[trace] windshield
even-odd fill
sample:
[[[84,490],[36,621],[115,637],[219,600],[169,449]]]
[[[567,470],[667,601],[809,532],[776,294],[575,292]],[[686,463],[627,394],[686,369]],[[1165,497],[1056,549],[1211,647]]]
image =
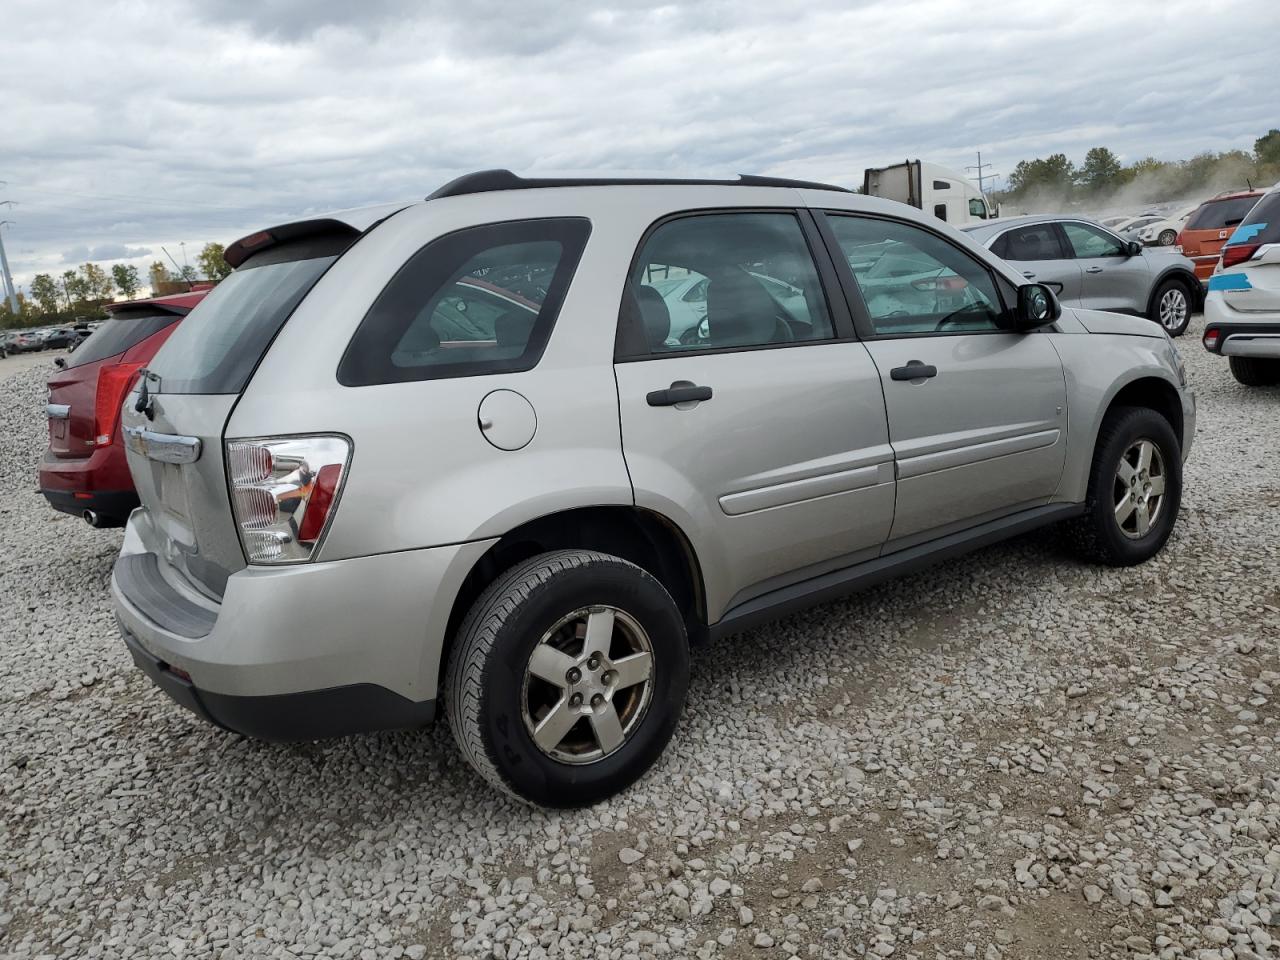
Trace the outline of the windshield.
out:
[[[1206,202],[1192,215],[1186,226],[1187,230],[1210,229],[1221,229],[1241,221],[1258,201],[1257,195]]]
[[[149,371],[160,378],[157,392],[189,394],[239,394],[269,344],[289,315],[336,257],[324,256],[304,259],[267,262],[255,266],[252,260],[218,284],[169,338],[149,366]]]

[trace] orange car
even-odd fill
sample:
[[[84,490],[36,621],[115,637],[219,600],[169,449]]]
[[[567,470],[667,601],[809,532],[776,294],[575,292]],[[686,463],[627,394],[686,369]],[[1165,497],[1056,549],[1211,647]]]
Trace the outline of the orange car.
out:
[[[1251,190],[1221,194],[1201,204],[1189,217],[1177,238],[1183,254],[1193,261],[1196,276],[1204,283],[1212,275],[1222,248],[1237,226],[1262,196],[1265,191]]]

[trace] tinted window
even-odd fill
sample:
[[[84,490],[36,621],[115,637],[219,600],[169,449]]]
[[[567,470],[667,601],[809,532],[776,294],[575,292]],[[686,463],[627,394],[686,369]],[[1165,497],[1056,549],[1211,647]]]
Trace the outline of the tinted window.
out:
[[[1003,309],[990,270],[940,237],[919,227],[894,221],[829,214],[831,226],[858,283],[876,335],[888,337],[940,332],[945,333],[993,331],[1000,328]]]
[[[161,348],[148,368],[160,377],[159,391],[163,393],[202,394],[239,394],[273,338],[302,299],[350,240],[349,235],[303,241],[270,248],[251,258],[220,283],[194,309]]]
[[[1100,228],[1076,222],[1064,221],[1061,225],[1071,248],[1077,258],[1092,258],[1122,256],[1123,250],[1120,241]]]
[[[1035,261],[1061,259],[1066,256],[1062,251],[1057,232],[1051,223],[1040,223],[1012,229],[1001,238],[997,255],[1012,261]]]
[[[938,190],[945,190],[950,188],[950,184],[948,182],[939,180],[933,180],[933,189]]]
[[[943,221],[947,221],[947,212],[945,204],[937,204],[934,208],[934,215]]]
[[[727,349],[831,338],[833,334],[830,315],[813,260],[797,218],[790,213],[735,213],[682,217],[659,226],[646,240],[637,259],[624,299],[623,325],[636,349],[623,351],[660,353],[694,349]]]
[[[590,230],[587,220],[569,218],[508,222],[468,228],[435,240],[414,254],[400,269],[372,305],[348,347],[339,368],[339,382],[349,386],[519,371],[532,368],[541,356]]]
[[[1252,208],[1259,201],[1257,196],[1244,197],[1206,202],[1191,216],[1186,226],[1189,230],[1206,229],[1222,229],[1227,227],[1230,221],[1238,221],[1247,216]]]
[[[1266,196],[1255,205],[1236,230],[1232,238],[1232,243],[1280,243],[1280,190]]]
[[[110,317],[84,340],[68,358],[67,367],[73,367],[119,355],[180,319],[177,315],[166,313],[159,314],[142,311],[120,311]]]

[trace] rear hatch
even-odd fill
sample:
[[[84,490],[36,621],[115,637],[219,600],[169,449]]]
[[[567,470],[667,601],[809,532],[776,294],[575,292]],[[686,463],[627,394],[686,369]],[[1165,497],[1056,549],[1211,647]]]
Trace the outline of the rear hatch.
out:
[[[1245,314],[1257,313],[1280,316],[1280,191],[1274,191],[1259,201],[1237,229],[1222,251],[1223,273],[1211,279],[1211,289],[1220,289],[1224,302],[1232,309]]]
[[[199,589],[215,599],[223,594],[228,577],[246,565],[230,500],[226,476],[223,437],[229,415],[262,356],[291,313],[323,273],[359,233],[351,225],[329,220],[273,229],[238,242],[228,252],[228,260],[239,267],[207,296],[157,353],[124,405],[125,442],[130,469],[147,518],[135,526],[147,549],[178,569]]]
[[[1197,275],[1202,279],[1207,278],[1222,247],[1258,200],[1261,193],[1242,196],[1222,198],[1205,202],[1191,215],[1178,238],[1184,255],[1196,261]]]
[[[116,311],[68,356],[66,365],[48,380],[49,450],[57,459],[81,459],[89,457],[98,446],[105,445],[116,432],[120,402],[140,367],[154,352],[186,310],[152,305],[141,305]],[[100,444],[99,438],[104,436],[108,439]]]

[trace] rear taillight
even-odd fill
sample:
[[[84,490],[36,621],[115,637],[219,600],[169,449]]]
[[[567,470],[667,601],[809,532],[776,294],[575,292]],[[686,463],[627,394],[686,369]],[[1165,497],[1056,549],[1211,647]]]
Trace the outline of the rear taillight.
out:
[[[122,405],[143,365],[139,363],[121,363],[102,367],[98,371],[95,400],[93,445],[98,446],[109,445],[119,422]]]
[[[1216,352],[1220,339],[1220,331],[1214,328],[1210,328],[1205,331],[1202,340],[1203,344],[1206,349],[1212,352]]]
[[[346,438],[327,436],[275,439],[228,441],[226,448],[233,507],[242,545],[249,563],[265,564],[310,561],[330,522],[345,477],[351,448]]]
[[[1233,266],[1251,259],[1260,247],[1261,243],[1251,244],[1228,244],[1222,249],[1221,258],[1221,266],[1225,268]]]

